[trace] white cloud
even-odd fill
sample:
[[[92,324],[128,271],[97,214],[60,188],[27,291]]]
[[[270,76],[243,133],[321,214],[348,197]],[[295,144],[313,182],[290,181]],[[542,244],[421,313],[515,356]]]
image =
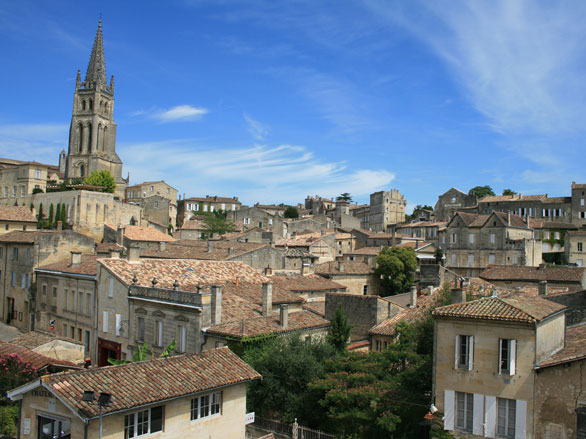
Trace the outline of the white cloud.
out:
[[[121,155],[126,158],[125,167],[130,173],[133,183],[156,178],[166,178],[168,182],[189,195],[213,194],[235,196],[247,203],[259,201],[296,203],[302,201],[307,195],[318,193],[328,197],[344,192],[349,192],[356,198],[367,195],[388,185],[394,178],[394,174],[384,169],[349,169],[345,162],[329,162],[321,160],[305,147],[292,145],[266,146],[255,145],[239,148],[224,149],[204,147],[190,140],[177,140],[166,142],[138,143],[120,147]]]
[[[29,161],[37,161],[47,163],[57,163],[58,159],[58,154],[62,148],[67,150],[67,143],[69,126],[62,124],[7,124],[5,125],[0,125],[0,156],[13,159]]]
[[[244,117],[247,123],[248,130],[251,135],[257,140],[261,141],[265,140],[265,139],[269,132],[269,128],[268,126],[257,121],[245,113],[244,112]]]
[[[201,118],[201,117],[209,112],[206,108],[196,107],[189,105],[179,105],[167,110],[158,111],[153,114],[152,117],[164,123],[169,122],[183,121],[196,120]]]

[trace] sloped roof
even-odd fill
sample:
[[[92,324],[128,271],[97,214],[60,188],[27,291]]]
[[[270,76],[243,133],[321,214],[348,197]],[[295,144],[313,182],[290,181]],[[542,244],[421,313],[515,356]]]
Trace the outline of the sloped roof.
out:
[[[207,227],[204,221],[196,219],[191,219],[189,220],[184,221],[183,225],[178,229],[180,230],[203,230]]]
[[[586,359],[586,324],[576,326],[567,328],[566,330],[565,347],[550,357],[540,363],[537,367],[539,369],[580,360]]]
[[[164,242],[169,242],[176,241],[176,239],[154,228],[147,227],[143,226],[138,226],[126,225],[121,227],[124,229],[124,236],[129,239],[133,241],[141,241]],[[115,230],[117,227],[107,226]]]
[[[453,317],[471,319],[505,321],[527,323],[534,324],[566,308],[565,306],[543,299],[536,297],[528,297],[520,295],[505,298],[497,297],[490,297],[464,303],[448,305],[434,310],[432,314],[438,317]]]
[[[583,277],[586,267],[569,267],[559,266],[551,267],[547,266],[543,267],[517,266],[503,266],[491,265],[482,271],[479,277],[488,281],[525,281],[536,282],[540,281],[557,282],[575,282],[580,283]]]
[[[334,282],[316,274],[309,274],[305,275],[297,274],[288,274],[284,275],[273,275],[270,279],[277,288],[294,292],[319,291],[345,291],[346,287],[338,283]]]
[[[71,265],[71,259],[69,258],[56,263],[45,265],[35,270],[43,270],[74,274],[97,275],[97,259],[106,257],[103,255],[100,256],[96,255],[81,255],[82,260],[80,264],[76,265]]]
[[[98,243],[95,248],[95,252],[98,254],[109,254],[111,250],[123,252],[126,248],[116,243]]]
[[[230,203],[237,204],[241,204],[241,202],[234,198],[223,197],[215,196],[208,196],[204,197],[194,197],[186,198],[184,201],[210,202]]]
[[[38,371],[50,366],[66,368],[75,368],[79,367],[75,363],[68,361],[55,359],[38,353],[25,347],[17,345],[17,344],[0,341],[0,355],[4,355],[13,354],[17,355],[25,361],[31,363],[34,369]]]
[[[314,268],[315,273],[322,275],[368,275],[373,273],[375,271],[373,269],[363,262],[357,261],[343,261],[343,271],[340,271],[338,262],[329,261],[331,262],[326,262],[316,265]]]
[[[135,362],[122,365],[86,369],[78,371],[47,375],[41,379],[43,384],[70,407],[86,419],[98,417],[98,404],[81,401],[84,391],[90,389],[97,393],[103,392],[113,394],[112,403],[103,409],[105,414],[192,394],[211,390],[221,387],[251,381],[262,376],[226,347],[213,350],[204,351],[198,354],[173,356],[167,358]]]
[[[394,336],[398,324],[402,322],[411,323],[416,321],[428,313],[437,299],[437,289],[432,295],[422,295],[417,297],[416,307],[406,307],[393,317],[385,320],[379,324],[374,326],[369,330],[369,334],[373,335]]]
[[[73,339],[68,338],[57,335],[56,334],[43,331],[37,329],[37,330],[27,332],[20,335],[10,341],[10,343],[27,348],[32,350],[38,347],[46,344],[51,342],[55,340],[61,340],[78,345],[82,345],[82,343]]]
[[[21,206],[0,206],[0,221],[21,222],[36,223],[37,221],[31,210],[27,207]]]
[[[16,230],[0,235],[0,242],[23,243],[27,243],[31,244],[34,243],[37,237],[43,234],[50,233],[57,233],[59,232],[43,231],[38,230],[36,231],[20,231]]]
[[[199,240],[195,241],[189,241],[184,240],[173,243],[169,243],[163,251],[156,248],[150,248],[141,251],[141,257],[172,259],[188,259],[211,260],[225,260],[239,256],[268,246],[268,244],[256,243],[246,243],[227,241],[211,241],[211,251],[208,251],[208,241]]]
[[[369,247],[364,247],[343,253],[346,255],[376,256],[382,251],[381,246],[367,246]]]

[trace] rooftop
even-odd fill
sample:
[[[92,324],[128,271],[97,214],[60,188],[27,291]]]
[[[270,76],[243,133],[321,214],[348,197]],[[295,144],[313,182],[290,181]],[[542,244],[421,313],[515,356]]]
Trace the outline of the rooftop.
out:
[[[37,221],[31,210],[27,207],[21,206],[0,206],[0,221],[23,222],[36,223]]]
[[[490,265],[478,276],[488,281],[523,281],[536,282],[540,281],[557,282],[575,282],[580,283],[584,275],[584,271],[586,267],[578,267],[548,266],[540,267],[518,266],[502,266]]]
[[[214,241],[192,240],[181,240],[174,243],[169,243],[163,251],[156,248],[150,248],[141,251],[141,257],[172,259],[188,259],[211,260],[225,260],[245,254],[268,246],[268,244],[254,243],[247,243],[228,241]],[[208,252],[208,246],[211,247]]]
[[[55,340],[61,340],[79,345],[82,345],[82,343],[73,339],[56,335],[56,334],[43,331],[39,330],[34,330],[22,334],[11,340],[10,339],[10,343],[32,350],[51,342]]]
[[[345,291],[346,287],[338,283],[334,282],[316,274],[309,274],[305,275],[297,274],[288,274],[286,275],[273,275],[270,278],[274,286],[280,289],[298,293],[312,291]]]
[[[81,255],[81,263],[76,265],[71,265],[71,258],[59,262],[46,265],[34,270],[41,270],[64,273],[75,274],[93,275],[94,277],[97,273],[97,262],[98,258],[105,258],[104,254],[100,256],[96,255]]]
[[[566,330],[565,347],[547,359],[541,362],[537,367],[539,369],[558,365],[584,359],[586,358],[586,324],[576,326],[567,328]]]
[[[331,261],[316,265],[314,268],[315,273],[322,275],[368,275],[374,273],[373,269],[363,262],[355,261],[343,261],[343,271],[340,270],[340,264],[337,262],[331,262]]]
[[[51,366],[65,368],[75,368],[79,367],[75,363],[68,361],[55,359],[38,353],[28,348],[15,344],[12,342],[9,343],[0,341],[0,355],[15,354],[22,358],[25,362],[29,362],[37,371],[44,369]]]
[[[142,226],[138,226],[124,225],[126,226],[121,226],[124,230],[124,236],[130,240],[135,241],[167,242],[175,241],[175,239],[167,234],[160,231],[156,229]],[[112,229],[117,230],[116,226],[108,225],[106,226]]]

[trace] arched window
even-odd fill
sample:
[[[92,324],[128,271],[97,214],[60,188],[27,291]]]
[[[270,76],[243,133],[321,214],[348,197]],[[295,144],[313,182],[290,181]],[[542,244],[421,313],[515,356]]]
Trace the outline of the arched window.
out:
[[[86,108],[86,101],[84,100],[82,100],[82,110],[85,110]]]
[[[102,151],[105,151],[105,146],[106,148],[108,140],[107,133],[107,126],[105,125],[103,129],[102,140]]]
[[[82,163],[80,166],[80,177],[85,177],[85,167]]]
[[[93,110],[93,99],[90,98],[89,101],[89,109],[92,110]]]
[[[90,152],[92,149],[92,127],[91,123],[88,123],[86,128],[87,132],[87,152]]]
[[[80,152],[81,154],[82,148],[83,130],[83,126],[80,122],[77,127],[77,146],[78,152]]]

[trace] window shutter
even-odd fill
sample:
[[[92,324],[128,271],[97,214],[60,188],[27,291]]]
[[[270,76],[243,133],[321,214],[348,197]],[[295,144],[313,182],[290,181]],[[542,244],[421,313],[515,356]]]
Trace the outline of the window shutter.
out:
[[[510,371],[510,375],[515,375],[516,371],[516,340],[510,340],[510,363],[509,367]]]
[[[119,336],[121,335],[121,329],[122,325],[121,314],[116,314],[116,335]]]
[[[468,355],[468,370],[472,371],[473,367],[473,362],[474,342],[474,337],[469,335],[468,340],[468,350],[469,348]]]
[[[491,438],[495,438],[496,428],[496,397],[492,396],[485,396],[485,437]]]
[[[516,408],[515,431],[515,439],[526,439],[526,422],[527,402],[523,400],[516,400]]]
[[[484,406],[484,395],[480,394],[473,394],[473,435],[483,436],[484,434],[483,428]]]
[[[458,367],[459,348],[459,335],[456,335],[455,338],[454,360],[454,368],[457,369]]]
[[[500,339],[499,337],[499,343],[498,350],[499,348],[498,355],[498,363],[497,368],[499,376],[501,373],[502,355],[502,351],[503,339]]]
[[[455,402],[454,404],[455,392],[452,390],[444,390],[444,430],[448,430],[453,431],[454,429],[454,412]]]
[[[108,331],[109,326],[108,323],[108,311],[104,311],[103,314],[103,332],[107,333]]]

